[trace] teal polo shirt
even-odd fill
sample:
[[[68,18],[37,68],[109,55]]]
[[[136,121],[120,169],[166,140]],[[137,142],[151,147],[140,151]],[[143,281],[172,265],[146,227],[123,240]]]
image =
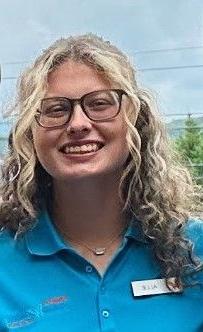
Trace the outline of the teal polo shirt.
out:
[[[153,255],[151,246],[143,237],[136,221],[128,228],[123,241],[107,268],[103,276],[100,275],[91,263],[78,254],[71,246],[64,242],[54,227],[47,213],[43,212],[36,221],[35,226],[22,237],[15,241],[12,235],[7,231],[1,232],[0,243],[0,331],[51,332],[133,332],[138,331],[149,332],[192,332],[203,331],[203,272],[196,273],[193,277],[200,285],[187,288],[181,293],[171,293],[137,297],[133,294],[131,281],[148,280],[160,278],[160,268]],[[186,235],[195,241],[195,252],[203,259],[203,222],[193,220],[187,225]]]

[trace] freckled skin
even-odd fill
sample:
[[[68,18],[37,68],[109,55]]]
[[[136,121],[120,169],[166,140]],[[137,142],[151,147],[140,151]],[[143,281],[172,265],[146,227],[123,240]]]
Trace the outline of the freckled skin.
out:
[[[126,97],[123,96],[122,106],[121,111],[118,116],[107,121],[95,122],[89,119],[83,112],[79,105],[75,106],[74,112],[69,123],[62,128],[54,129],[49,129],[38,126],[35,122],[33,129],[33,135],[35,148],[39,161],[46,170],[55,180],[70,181],[77,179],[81,179],[85,177],[99,176],[103,176],[120,172],[127,158],[129,152],[127,147],[126,138],[127,127],[124,121],[124,116],[122,110],[127,104]],[[117,88],[114,86],[110,86],[108,82],[92,68],[84,64],[67,61],[58,67],[56,70],[49,74],[48,83],[48,90],[45,97],[61,96],[71,98],[78,98],[87,93],[97,90],[112,88]],[[90,139],[102,141],[105,145],[94,158],[83,162],[76,162],[64,156],[58,149],[65,143],[76,140],[85,140]]]

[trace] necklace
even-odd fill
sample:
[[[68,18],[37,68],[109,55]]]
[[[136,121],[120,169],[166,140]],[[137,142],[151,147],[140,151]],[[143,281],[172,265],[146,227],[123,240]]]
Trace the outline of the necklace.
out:
[[[65,235],[65,238],[76,244],[77,244],[81,245],[85,247],[95,255],[98,256],[105,255],[107,251],[115,241],[117,239],[122,235],[125,233],[127,227],[126,227],[118,234],[117,234],[107,242],[106,246],[101,246],[93,248],[84,243],[80,241],[77,241],[67,235],[67,233],[63,231],[57,226],[57,227],[62,234],[63,235]]]

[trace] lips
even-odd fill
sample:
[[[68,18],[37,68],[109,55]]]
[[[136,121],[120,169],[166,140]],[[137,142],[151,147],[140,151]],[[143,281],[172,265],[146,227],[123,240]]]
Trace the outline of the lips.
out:
[[[75,155],[75,153],[79,154],[94,152],[98,151],[100,149],[99,145],[94,143],[95,144],[90,144],[81,146],[79,147],[80,146],[74,147],[67,147],[63,150],[64,152],[69,154],[70,153],[74,153]]]
[[[67,148],[79,146],[91,144],[97,144],[100,150],[104,145],[102,142],[96,141],[79,141],[81,142],[77,141],[79,142],[74,142],[70,143],[70,142],[63,144],[59,149],[60,152],[65,152]]]

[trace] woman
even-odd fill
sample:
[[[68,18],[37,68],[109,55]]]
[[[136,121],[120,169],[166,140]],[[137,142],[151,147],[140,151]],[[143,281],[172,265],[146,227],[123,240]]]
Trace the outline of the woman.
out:
[[[55,41],[23,74],[19,85],[17,105],[19,116],[10,136],[9,152],[3,166],[1,217],[1,266],[0,279],[1,285],[0,320],[3,331],[20,328],[25,331],[129,331],[203,331],[203,292],[202,286],[203,227],[200,220],[191,220],[189,216],[199,202],[200,196],[193,184],[187,171],[179,166],[169,147],[164,128],[156,112],[152,97],[137,85],[135,72],[126,56],[113,45],[94,35],[89,34]]]

